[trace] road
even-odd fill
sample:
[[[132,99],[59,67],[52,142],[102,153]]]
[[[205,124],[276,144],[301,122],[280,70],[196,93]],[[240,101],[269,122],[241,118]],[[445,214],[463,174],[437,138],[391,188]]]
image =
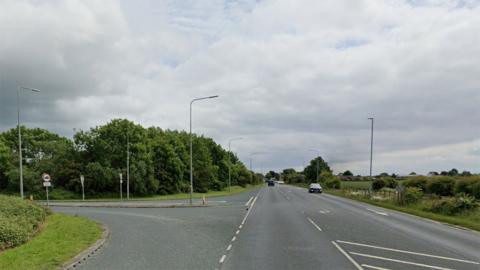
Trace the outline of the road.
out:
[[[279,185],[221,199],[227,202],[222,205],[200,208],[138,209],[109,208],[59,208],[55,210],[84,215],[103,222],[111,228],[112,236],[104,249],[79,269],[379,269],[463,269],[480,269],[480,233],[459,229],[432,221],[325,194],[308,194],[305,189],[283,185]]]

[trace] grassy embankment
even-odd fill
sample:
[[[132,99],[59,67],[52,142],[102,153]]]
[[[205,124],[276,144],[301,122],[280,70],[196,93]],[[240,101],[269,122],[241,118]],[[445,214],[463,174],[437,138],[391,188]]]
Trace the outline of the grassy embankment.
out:
[[[206,193],[194,193],[193,196],[195,198],[202,198],[204,195],[206,198],[213,197],[226,196],[238,194],[244,192],[253,190],[260,187],[264,185],[263,183],[258,185],[247,185],[246,187],[236,186],[232,186],[230,192],[227,188],[223,190],[219,191],[209,191]],[[164,200],[187,199],[190,197],[189,193],[178,193],[180,194],[158,195],[136,196],[129,195],[131,200]],[[72,192],[61,189],[53,189],[49,196],[51,200],[62,200],[77,201],[81,200],[81,194],[77,194]],[[119,193],[108,193],[110,194],[86,195],[85,199],[89,201],[104,201],[119,200]],[[124,192],[123,196],[126,197],[126,193]]]
[[[100,226],[94,222],[82,217],[77,217],[59,214],[52,214],[46,209],[36,205],[28,201],[24,201],[18,198],[0,195],[0,269],[30,269],[34,270],[39,269],[56,269],[64,263],[75,256],[100,238],[102,231]]]

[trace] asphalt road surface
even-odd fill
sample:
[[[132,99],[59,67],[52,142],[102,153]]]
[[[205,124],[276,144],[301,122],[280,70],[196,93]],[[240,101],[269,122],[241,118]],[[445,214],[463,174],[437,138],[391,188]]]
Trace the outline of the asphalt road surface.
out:
[[[392,269],[463,269],[480,269],[480,233],[460,229],[424,219],[325,194],[310,194],[304,189],[283,185],[279,185],[220,199],[225,204],[198,208],[55,208],[59,211],[84,215],[104,223],[111,229],[112,234],[104,249],[79,269],[328,269],[375,269],[379,270]]]

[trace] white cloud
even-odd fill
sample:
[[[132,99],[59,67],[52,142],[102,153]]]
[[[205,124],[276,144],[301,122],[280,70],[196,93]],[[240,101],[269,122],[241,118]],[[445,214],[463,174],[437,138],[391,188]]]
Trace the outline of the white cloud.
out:
[[[303,160],[313,157],[306,149],[319,148],[336,170],[351,168],[357,173],[367,173],[369,152],[369,123],[366,118],[372,116],[376,118],[375,140],[376,160],[375,172],[386,171],[405,173],[447,169],[454,165],[460,169],[479,170],[480,157],[467,151],[479,139],[480,95],[478,91],[480,67],[480,10],[475,1],[331,1],[199,1],[147,1],[137,5],[131,2],[100,1],[39,2],[33,1],[5,1],[0,4],[0,32],[4,33],[0,48],[1,113],[0,130],[15,126],[15,88],[19,83],[45,89],[39,96],[22,96],[24,120],[27,124],[51,128],[68,136],[73,128],[84,128],[103,123],[114,117],[127,117],[146,125],[156,125],[166,128],[186,129],[188,125],[188,103],[192,97],[219,93],[220,99],[194,104],[194,130],[212,137],[224,145],[230,137],[240,136],[247,137],[235,149],[246,162],[251,152],[269,152],[253,158],[268,168],[301,167]],[[419,149],[436,149],[456,152],[455,159],[437,159],[438,153]]]

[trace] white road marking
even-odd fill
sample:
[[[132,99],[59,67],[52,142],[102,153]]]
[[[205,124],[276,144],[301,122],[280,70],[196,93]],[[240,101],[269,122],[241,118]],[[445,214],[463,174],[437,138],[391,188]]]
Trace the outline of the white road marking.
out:
[[[348,259],[358,270],[364,270],[355,260],[336,243],[335,242],[335,241],[330,242]]]
[[[236,240],[236,236],[234,236],[231,241],[234,242]]]
[[[327,214],[331,212],[328,210],[322,209],[318,211],[320,212],[319,213],[323,214]]]
[[[384,257],[377,256],[360,253],[354,252],[349,252],[350,254],[358,256],[381,260],[395,262],[404,264],[411,265],[428,268],[442,270],[452,270],[454,269],[430,265],[401,260],[388,258]]]
[[[251,197],[250,198],[245,205],[246,206],[248,206],[253,199],[254,197],[253,196]]]
[[[352,245],[365,247],[383,250],[402,253],[415,255],[434,258],[447,260],[460,262],[478,265],[480,263],[478,262],[466,260],[447,257],[434,255],[430,254],[414,252],[410,251],[395,249],[377,246],[371,245],[363,244],[352,242],[337,240],[337,242]]]
[[[239,229],[242,229],[243,225],[239,225]]]
[[[362,264],[362,266],[368,268],[376,270],[390,270],[392,269],[385,268],[374,266],[369,265],[365,264]]]
[[[322,231],[322,230],[313,220],[308,217],[307,216],[307,220],[320,231]]]
[[[241,225],[245,225],[244,224],[248,216],[253,208],[254,205],[258,197],[259,196],[255,196],[255,197],[250,206],[248,211],[247,212],[247,213],[241,223]]]
[[[229,251],[232,247],[231,243],[227,248],[226,250]]]
[[[237,230],[236,233],[238,235],[240,231],[241,230]]]
[[[387,216],[388,216],[388,214],[384,212],[377,211],[369,208],[366,208],[367,210],[375,213],[380,215]]]
[[[223,263],[226,257],[226,255],[223,255],[220,260],[219,263]]]

